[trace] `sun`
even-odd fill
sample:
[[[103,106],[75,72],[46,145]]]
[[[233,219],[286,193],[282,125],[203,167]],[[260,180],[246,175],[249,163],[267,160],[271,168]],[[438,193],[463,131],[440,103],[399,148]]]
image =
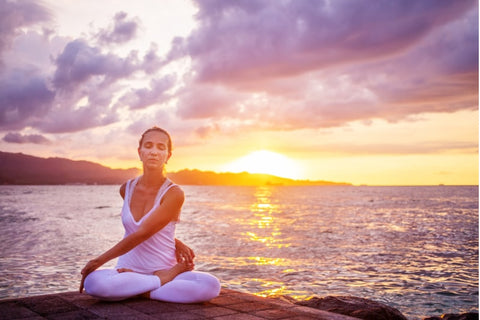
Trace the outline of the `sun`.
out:
[[[258,151],[255,151],[224,166],[225,171],[237,173],[241,172],[258,173],[275,175],[275,176],[293,179],[300,179],[302,175],[300,167],[295,161],[281,154],[265,150]]]

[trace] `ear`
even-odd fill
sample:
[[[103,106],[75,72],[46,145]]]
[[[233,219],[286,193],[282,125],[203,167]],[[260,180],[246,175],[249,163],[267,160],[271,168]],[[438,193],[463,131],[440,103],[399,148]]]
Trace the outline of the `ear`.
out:
[[[137,148],[137,152],[140,160],[142,160],[141,157],[140,148],[141,147]]]

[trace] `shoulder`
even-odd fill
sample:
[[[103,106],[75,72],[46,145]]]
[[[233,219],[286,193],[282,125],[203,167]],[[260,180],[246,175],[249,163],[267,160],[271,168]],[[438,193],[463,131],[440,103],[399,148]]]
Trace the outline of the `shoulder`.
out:
[[[164,199],[169,201],[173,201],[183,203],[185,198],[184,192],[181,188],[181,187],[175,184],[169,188],[165,194]]]
[[[168,195],[172,195],[172,196],[184,198],[184,192],[182,188],[179,185],[173,184],[169,189],[166,194]]]
[[[127,183],[126,182],[124,183],[120,186],[119,191],[120,194],[123,199],[125,198],[126,186]]]
[[[126,190],[128,182],[129,183],[131,183],[140,177],[136,177],[138,178],[134,178],[125,182],[120,186],[119,191],[120,194],[123,199],[125,198]]]

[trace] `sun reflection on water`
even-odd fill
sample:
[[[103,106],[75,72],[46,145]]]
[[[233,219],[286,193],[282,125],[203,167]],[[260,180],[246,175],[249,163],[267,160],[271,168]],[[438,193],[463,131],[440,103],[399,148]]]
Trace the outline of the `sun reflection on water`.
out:
[[[288,247],[292,244],[286,243],[281,230],[281,213],[278,206],[272,202],[272,189],[269,187],[258,187],[254,193],[255,201],[250,207],[250,211],[254,214],[246,221],[242,219],[241,223],[246,223],[249,227],[248,231],[243,232],[243,235],[250,241],[262,243],[267,247],[283,248]]]
[[[288,290],[286,286],[281,283],[270,281],[264,281],[264,282],[261,287],[266,287],[271,289],[267,289],[260,292],[255,293],[256,296],[265,297],[271,297],[288,295],[291,291],[292,290]]]
[[[249,260],[251,260],[255,261],[255,265],[272,265],[281,266],[286,265],[285,262],[287,261],[284,259],[278,258],[258,257],[248,257]]]
[[[238,222],[244,226],[242,234],[243,240],[254,245],[255,255],[246,257],[246,261],[257,267],[268,268],[272,274],[282,273],[287,274],[292,271],[292,263],[291,259],[276,256],[278,249],[291,247],[292,243],[292,238],[286,234],[284,229],[292,223],[291,218],[286,215],[284,208],[278,205],[278,196],[274,194],[275,189],[271,187],[257,187],[253,195],[255,199],[250,206],[249,215],[239,218]],[[289,287],[287,283],[278,279],[272,280],[272,278],[249,278],[244,285],[248,283],[250,288],[257,288],[257,292],[252,293],[258,296],[267,297],[294,295],[293,291]]]

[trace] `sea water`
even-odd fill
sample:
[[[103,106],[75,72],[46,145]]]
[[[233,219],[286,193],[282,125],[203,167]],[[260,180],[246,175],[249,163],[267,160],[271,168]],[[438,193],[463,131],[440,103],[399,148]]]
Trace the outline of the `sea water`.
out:
[[[478,186],[388,187],[346,186],[324,187],[284,187],[280,186],[254,187],[184,186],[186,198],[176,236],[193,248],[196,255],[196,269],[216,274],[224,287],[263,296],[285,295],[301,300],[312,296],[349,295],[372,299],[397,308],[410,319],[420,319],[425,316],[478,311]],[[123,236],[120,213],[122,202],[117,186],[0,186],[0,299],[78,290],[80,271],[86,262],[112,246]],[[105,266],[114,267],[114,260]]]

